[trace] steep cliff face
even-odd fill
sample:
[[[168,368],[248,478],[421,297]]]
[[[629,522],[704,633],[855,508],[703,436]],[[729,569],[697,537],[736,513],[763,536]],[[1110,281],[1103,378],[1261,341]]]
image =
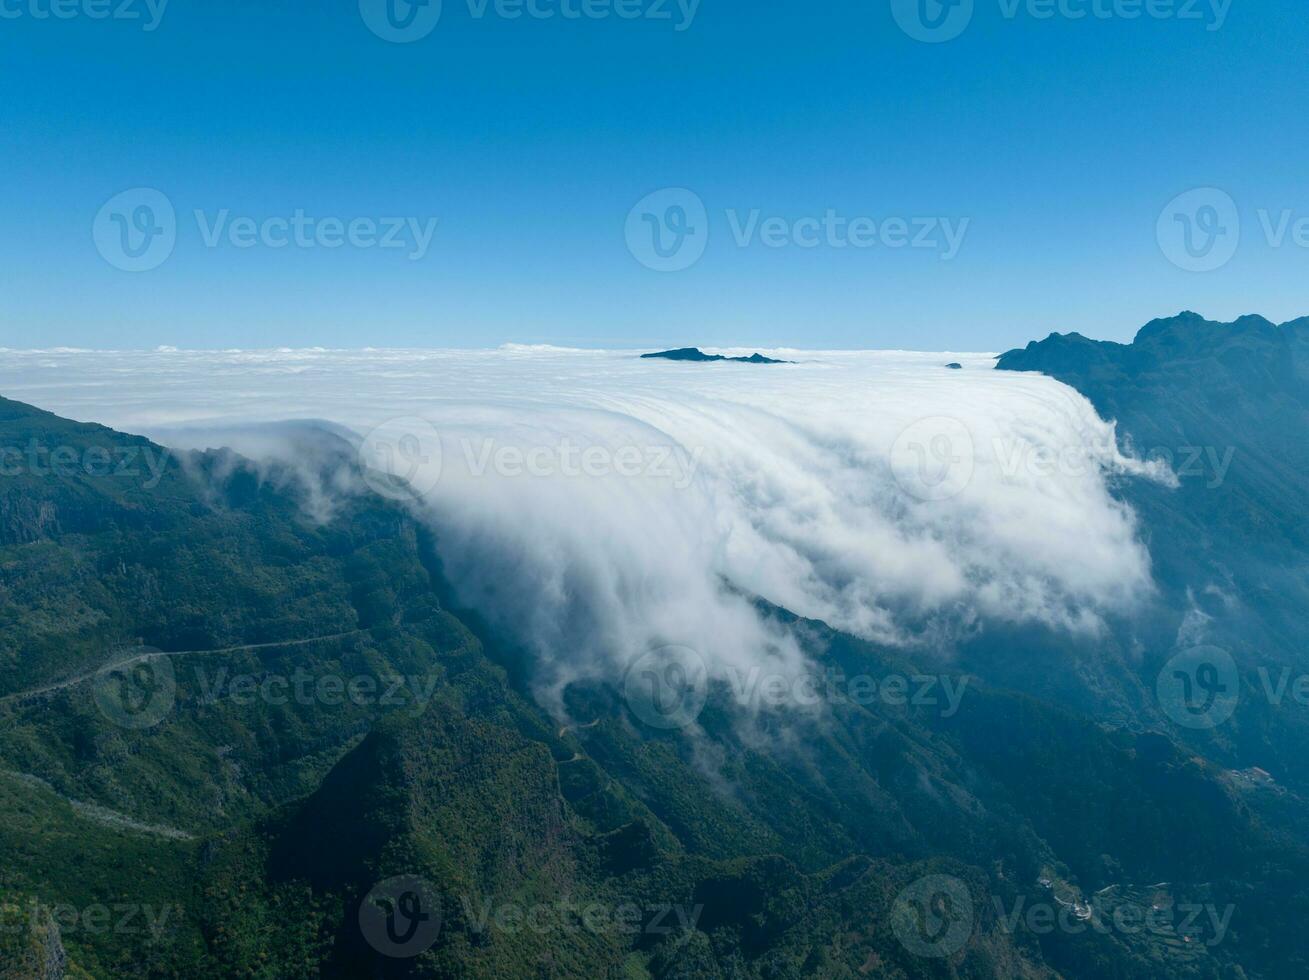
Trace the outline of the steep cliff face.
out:
[[[1257,315],[1219,324],[1190,312],[1144,325],[1131,344],[1096,342],[1074,334],[1053,336],[1001,356],[999,370],[1043,372],[1083,392],[1105,417],[1116,421],[1119,439],[1138,453],[1166,459],[1179,477],[1176,489],[1126,481],[1116,491],[1141,517],[1141,533],[1149,546],[1163,605],[1192,642],[1207,641],[1232,652],[1242,676],[1239,707],[1232,721],[1213,732],[1192,733],[1188,738],[1268,764],[1301,787],[1309,783],[1309,771],[1297,746],[1309,735],[1302,707],[1269,688],[1269,678],[1299,677],[1309,666],[1304,640],[1309,599],[1309,318],[1276,325]]]
[[[1230,552],[1227,557],[1292,568],[1302,560],[1309,542],[1309,317],[1278,326],[1253,314],[1227,324],[1210,321],[1190,312],[1144,325],[1131,345],[1092,341],[1075,334],[1054,336],[1000,356],[998,370],[1043,372],[1077,389],[1093,402],[1102,415],[1117,422],[1119,435],[1138,453],[1157,455],[1171,462],[1181,481],[1176,493],[1152,496],[1148,488],[1131,498],[1188,526],[1191,533],[1169,536],[1159,543],[1184,546],[1185,556],[1195,560],[1197,543]],[[1169,570],[1180,577],[1183,568]]]

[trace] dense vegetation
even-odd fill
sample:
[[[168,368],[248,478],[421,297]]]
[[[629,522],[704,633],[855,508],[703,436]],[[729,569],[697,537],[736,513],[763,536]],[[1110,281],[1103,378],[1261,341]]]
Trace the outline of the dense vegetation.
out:
[[[1309,828],[1304,819],[1303,708],[1247,696],[1229,724],[1208,731],[1179,728],[1152,701],[1153,680],[1198,601],[1214,638],[1237,654],[1245,685],[1259,663],[1303,665],[1306,499],[1304,335],[1295,326],[1207,325],[1184,318],[1149,326],[1131,347],[1058,337],[1001,358],[1001,368],[1048,371],[1081,388],[1138,446],[1235,445],[1240,450],[1222,487],[1118,488],[1142,516],[1162,590],[1144,622],[1119,623],[1093,644],[1032,629],[987,627],[955,654],[972,681],[957,710],[883,700],[743,718],[726,691],[714,687],[694,729],[651,728],[611,686],[573,685],[565,728],[527,696],[521,650],[471,613],[453,607],[439,559],[440,534],[398,504],[360,492],[342,496],[329,520],[311,518],[299,479],[219,452],[170,459],[158,482],[88,466],[45,474],[24,466],[0,480],[0,976],[820,978],[901,977],[1291,977],[1305,974]],[[143,440],[0,399],[0,446],[162,452]],[[762,606],[829,667],[879,677],[946,670]],[[407,956],[388,955],[360,917],[381,882],[421,878],[432,939]],[[902,894],[926,876],[944,876],[969,914],[959,944],[934,957],[905,939]],[[1052,927],[1012,911],[1092,903],[1097,924],[1159,908],[1231,911],[1221,934],[1173,915],[1158,929]],[[104,691],[142,682],[138,715],[107,711]],[[1272,784],[1242,774],[1257,765],[1276,775]],[[344,447],[324,467],[351,466]]]

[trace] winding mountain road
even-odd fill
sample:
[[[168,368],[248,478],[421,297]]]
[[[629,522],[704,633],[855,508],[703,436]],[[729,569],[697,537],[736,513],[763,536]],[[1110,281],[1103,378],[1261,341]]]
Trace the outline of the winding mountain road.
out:
[[[295,640],[250,644],[203,650],[169,651],[150,651],[138,653],[101,665],[90,671],[55,683],[0,697],[0,705],[45,696],[80,684],[102,673],[160,659],[185,656],[226,654],[281,647],[292,647],[358,635],[369,632],[366,628]]]

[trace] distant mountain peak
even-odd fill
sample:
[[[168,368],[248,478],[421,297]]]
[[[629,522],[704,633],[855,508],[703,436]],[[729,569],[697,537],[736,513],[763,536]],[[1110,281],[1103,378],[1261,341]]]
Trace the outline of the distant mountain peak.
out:
[[[1284,433],[1302,431],[1309,402],[1309,318],[1278,325],[1254,313],[1227,323],[1211,321],[1189,310],[1175,316],[1153,320],[1140,329],[1131,344],[1089,340],[1076,334],[1055,335],[999,356],[996,369],[1044,373],[1081,391],[1103,417],[1129,423],[1121,430],[1134,436],[1138,445],[1178,449],[1179,445],[1262,447],[1271,456],[1300,459],[1309,469],[1309,457]],[[1278,450],[1263,444],[1270,438],[1282,445]]]
[[[769,364],[792,363],[785,361],[766,357],[756,352],[747,357],[743,356],[731,357],[719,354],[707,354],[696,347],[690,347],[643,354],[639,356],[644,359],[656,358],[679,361],[700,362],[720,362],[724,361],[757,364]]]
[[[1237,335],[1261,335],[1272,340],[1280,328],[1266,317],[1256,314],[1247,314],[1229,323],[1208,320],[1194,311],[1184,311],[1176,316],[1153,320],[1139,330],[1133,343],[1139,343],[1163,336],[1176,336],[1188,342],[1198,338],[1213,340],[1229,339]]]
[[[1261,315],[1248,314],[1228,323],[1208,320],[1194,311],[1184,311],[1174,316],[1152,320],[1139,330],[1130,344],[1091,340],[1078,333],[1051,333],[1047,338],[1001,355],[996,365],[999,370],[1038,371],[1056,376],[1098,368],[1134,375],[1213,358],[1229,362],[1245,362],[1271,377],[1290,377],[1292,364],[1299,362],[1302,372],[1309,362],[1309,317],[1278,325]]]

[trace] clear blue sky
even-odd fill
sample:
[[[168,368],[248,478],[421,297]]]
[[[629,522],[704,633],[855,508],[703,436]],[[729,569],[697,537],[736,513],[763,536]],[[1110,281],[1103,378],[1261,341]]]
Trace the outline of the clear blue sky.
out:
[[[97,0],[66,0],[71,18],[43,17],[52,0],[0,0],[0,347],[494,346],[508,341],[586,346],[732,345],[1000,350],[1059,329],[1125,340],[1147,319],[1189,308],[1217,318],[1258,311],[1278,320],[1309,313],[1309,247],[1269,244],[1257,212],[1309,219],[1309,22],[1303,0],[1233,0],[1218,31],[1211,0],[1198,0],[1196,18],[1164,17],[1038,17],[1040,0],[977,0],[966,30],[948,43],[922,44],[897,26],[890,0],[811,4],[702,0],[691,21],[669,0],[670,21],[647,16],[656,0],[629,0],[641,17],[566,18],[559,9],[583,0],[536,0],[551,17],[508,19],[472,0],[445,0],[437,26],[422,40],[390,44],[368,28],[357,0],[170,0],[153,31],[148,0],[98,0],[140,14],[142,20],[96,19]],[[927,248],[764,246],[759,235],[740,247],[732,230],[757,208],[761,219],[850,218],[968,218],[966,237],[953,260]],[[206,247],[203,226],[219,218],[291,218],[298,209],[313,218],[437,218],[427,254],[411,261],[412,249],[235,246],[226,234]],[[1168,201],[1199,185],[1221,187],[1237,205],[1243,239],[1231,260],[1213,272],[1183,271],[1160,250],[1155,224]],[[640,198],[667,186],[691,189],[706,206],[707,246],[698,262],[673,273],[650,270],[624,244],[627,215]],[[176,208],[176,247],[156,268],[131,274],[105,260],[91,231],[104,204],[123,190],[155,188]],[[1063,0],[1075,6],[1113,11],[1113,0]]]

